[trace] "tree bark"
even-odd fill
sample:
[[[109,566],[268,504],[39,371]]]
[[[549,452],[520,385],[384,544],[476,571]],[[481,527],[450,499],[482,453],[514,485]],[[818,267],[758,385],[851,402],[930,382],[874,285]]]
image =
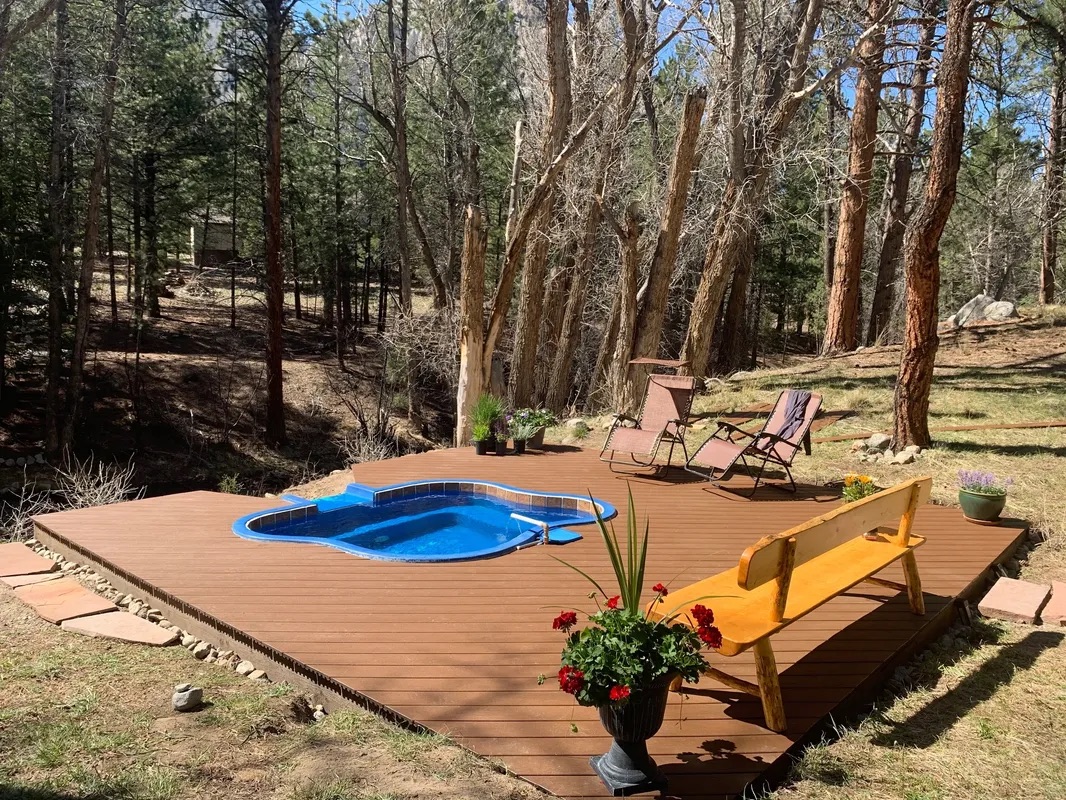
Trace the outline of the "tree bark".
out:
[[[895,297],[896,270],[907,221],[907,205],[918,143],[925,116],[926,93],[937,21],[936,14],[940,0],[927,0],[922,12],[927,18],[920,29],[911,81],[907,117],[902,135],[898,139],[896,149],[889,162],[889,194],[886,215],[883,224],[877,276],[871,308],[867,344],[874,345],[887,329],[891,318]]]
[[[1056,277],[1058,262],[1058,242],[1063,206],[1063,189],[1066,140],[1066,55],[1060,51],[1053,57],[1054,82],[1049,123],[1049,134],[1046,157],[1041,269],[1038,297],[1041,305],[1049,305],[1055,303]]]
[[[618,393],[624,396],[636,396],[635,383],[646,375],[640,368],[629,368],[628,361],[633,358],[655,357],[658,352],[677,256],[682,225],[693,173],[698,169],[703,153],[697,150],[698,139],[707,99],[707,88],[700,87],[690,91],[685,98],[667,185],[667,190],[654,252],[649,269],[646,288],[632,332],[634,339],[620,348],[616,346],[614,355],[627,354],[625,366],[613,362],[609,372],[616,375],[623,367],[627,370],[629,386]]]
[[[62,363],[63,308],[65,195],[68,190],[65,155],[67,148],[69,61],[69,17],[67,0],[59,0],[55,8],[56,20],[52,68],[51,131],[49,201],[50,256],[48,274],[48,346],[45,411],[45,447],[49,453],[57,453],[60,447],[60,402]]]
[[[93,162],[89,175],[84,233],[82,243],[81,263],[77,293],[75,330],[67,388],[66,411],[60,442],[61,448],[65,450],[72,446],[79,414],[83,383],[83,375],[91,314],[91,295],[97,252],[101,198],[105,180],[115,104],[115,96],[120,56],[126,32],[126,0],[116,0],[114,24],[104,79],[100,124]],[[112,269],[111,292],[114,305],[114,286]],[[108,205],[110,210],[110,191],[108,191]]]
[[[862,266],[876,140],[885,46],[885,30],[879,26],[876,33],[864,40],[858,52],[859,70],[849,137],[849,162],[840,207],[832,283],[829,294],[826,329],[822,349],[822,356],[854,350],[858,343],[860,323],[860,301]],[[883,21],[893,5],[893,0],[867,0],[867,25],[875,25]]]
[[[831,156],[826,161],[822,176],[822,190],[824,195],[822,205],[822,252],[824,281],[827,288],[832,287],[836,252],[837,210],[835,165]],[[826,111],[826,140],[831,153],[835,152],[834,142],[836,131],[836,115],[840,100],[840,84],[839,77],[832,82],[825,93]]]
[[[693,303],[681,356],[694,376],[701,377],[707,373],[715,326],[725,290],[740,258],[752,258],[754,246],[754,225],[766,202],[767,180],[777,158],[786,132],[800,105],[820,84],[837,74],[833,70],[811,86],[805,87],[810,66],[810,57],[815,35],[822,22],[823,0],[810,0],[794,5],[789,21],[774,44],[760,50],[757,110],[741,126],[738,111],[733,114],[729,176],[717,214],[715,229],[706,251],[700,281]],[[738,80],[731,80],[733,93],[740,91]],[[734,5],[743,6],[743,0],[738,0]]]
[[[287,442],[284,404],[283,347],[284,255],[282,203],[282,50],[284,33],[290,19],[291,6],[283,0],[262,0],[266,16],[266,153],[265,176],[266,324],[266,417],[265,434],[268,444],[278,446]]]
[[[633,357],[632,350],[635,339],[637,319],[637,290],[638,274],[641,256],[639,244],[640,228],[636,203],[627,208],[624,226],[609,215],[609,219],[618,239],[621,258],[621,272],[618,293],[618,325],[607,383],[610,391],[611,407],[623,411],[629,411],[636,398],[631,392],[631,384],[629,380],[629,362]]]
[[[395,0],[388,0],[386,5],[389,41],[389,61],[392,89],[397,198],[397,244],[399,259],[399,295],[401,310],[405,312],[411,310],[412,296],[412,280],[409,249],[408,222],[411,182],[408,157],[406,115],[408,28],[408,0],[399,0],[400,12],[397,20]]]
[[[512,403],[517,407],[530,403],[535,381],[550,229],[555,201],[554,181],[534,220],[528,235],[529,247],[526,254],[520,294],[509,389]],[[547,59],[549,104],[549,120],[541,150],[542,168],[553,162],[562,150],[571,121],[572,111],[571,87],[568,54],[567,17],[569,3],[565,0],[546,0]]]
[[[484,343],[484,301],[485,259],[487,244],[487,234],[480,209],[473,205],[467,205],[461,268],[460,303],[460,339],[459,343],[460,357],[457,398],[457,414],[455,436],[455,445],[459,447],[469,441],[471,435],[470,412],[477,399],[486,389],[482,362]]]
[[[964,114],[971,56],[976,0],[948,0],[945,42],[937,79],[937,97],[927,180],[922,204],[914,215],[904,243],[907,313],[903,346],[894,399],[893,449],[898,450],[911,444],[927,447],[932,443],[928,427],[929,401],[938,342],[939,242],[954,203],[964,135]]]

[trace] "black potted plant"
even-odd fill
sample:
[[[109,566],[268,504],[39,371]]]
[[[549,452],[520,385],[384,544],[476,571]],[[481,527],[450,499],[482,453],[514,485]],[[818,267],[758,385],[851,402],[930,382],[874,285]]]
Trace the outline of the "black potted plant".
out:
[[[473,441],[478,455],[483,455],[489,452],[498,452],[498,445],[496,433],[500,421],[503,416],[504,408],[502,400],[490,394],[483,394],[478,397],[470,413],[470,421]]]
[[[508,417],[508,430],[514,444],[515,454],[524,454],[528,441],[542,429],[535,420],[518,412],[516,412]]]
[[[707,664],[702,652],[703,646],[720,647],[722,639],[710,609],[698,604],[687,610],[673,609],[653,622],[640,602],[648,540],[647,523],[642,537],[638,536],[636,517],[630,493],[627,528],[627,547],[624,554],[612,525],[609,530],[597,512],[598,526],[611,561],[617,583],[617,594],[609,595],[596,580],[575,566],[561,562],[586,577],[596,589],[597,612],[588,615],[589,626],[575,631],[578,619],[576,611],[562,611],[552,624],[554,629],[569,633],[558,677],[561,690],[574,696],[580,705],[597,707],[601,722],[614,741],[607,753],[590,759],[592,767],[613,795],[626,795],[666,788],[666,779],[648,753],[647,742],[662,726],[671,684],[679,678],[695,684]],[[653,604],[666,604],[667,588],[661,582],[652,587]],[[675,621],[685,615],[691,624]]]
[[[482,423],[476,423],[472,425],[472,439],[475,449],[476,454],[480,456],[488,454],[491,434],[491,427]]]

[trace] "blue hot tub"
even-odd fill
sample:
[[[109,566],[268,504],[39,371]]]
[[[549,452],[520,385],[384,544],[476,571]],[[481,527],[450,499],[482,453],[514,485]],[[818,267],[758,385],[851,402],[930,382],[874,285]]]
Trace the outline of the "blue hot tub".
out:
[[[483,481],[419,481],[378,489],[352,484],[341,494],[310,501],[286,495],[289,505],[239,518],[232,528],[241,537],[263,541],[309,542],[328,545],[363,557],[388,560],[433,562],[476,559],[499,555],[532,543],[562,544],[582,537],[564,526],[594,523],[597,509],[605,520],[616,515],[614,507],[602,501],[580,496],[532,492]]]

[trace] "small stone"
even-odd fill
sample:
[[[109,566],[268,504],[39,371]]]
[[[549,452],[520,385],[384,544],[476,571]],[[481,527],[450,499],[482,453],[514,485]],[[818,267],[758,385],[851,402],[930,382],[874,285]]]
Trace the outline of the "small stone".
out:
[[[914,452],[903,451],[895,455],[894,462],[897,464],[904,465],[912,463],[916,460],[916,456]]]
[[[212,651],[212,647],[206,642],[200,641],[192,650],[192,654],[195,658],[203,660]]]
[[[862,451],[866,448],[866,444],[861,441],[857,441],[851,445],[850,452],[858,452]]]
[[[923,451],[921,447],[917,445],[909,445],[904,448],[904,452],[908,452],[913,453],[916,455],[921,454]]]
[[[132,600],[130,595],[126,594],[118,600],[117,605],[121,607],[126,608],[131,604]]]
[[[219,659],[224,660],[229,658],[235,654],[232,650],[224,650],[219,652]]]
[[[255,669],[246,676],[251,680],[267,680],[267,674],[264,670],[260,669]]]
[[[979,610],[983,616],[1021,623],[1033,624],[1051,594],[1051,586],[1035,584],[1011,578],[1001,577],[980,603]]]
[[[313,713],[313,719],[317,722],[323,720],[327,715],[325,711],[316,709]]]
[[[172,705],[174,710],[180,712],[187,712],[195,710],[201,706],[203,698],[203,690],[198,687],[194,687],[189,684],[178,684],[172,696]]]
[[[153,622],[157,622],[163,618],[162,612],[157,609],[151,608],[147,612],[147,618]]]
[[[182,636],[181,642],[181,646],[187,648],[193,646],[198,641],[194,636],[187,634]]]
[[[881,452],[885,451],[889,446],[891,442],[891,437],[885,434],[879,433],[875,433],[866,439],[864,443],[869,450]]]
[[[214,653],[209,653],[204,659],[204,663],[214,663],[217,659],[217,655]]]
[[[254,664],[246,660],[242,660],[236,665],[235,671],[242,676],[246,676],[255,670]]]
[[[27,463],[25,457],[17,457],[15,460],[15,465],[19,466],[23,466]]]
[[[45,458],[43,453],[38,453],[35,457],[35,461],[40,464],[44,464],[45,462]]]

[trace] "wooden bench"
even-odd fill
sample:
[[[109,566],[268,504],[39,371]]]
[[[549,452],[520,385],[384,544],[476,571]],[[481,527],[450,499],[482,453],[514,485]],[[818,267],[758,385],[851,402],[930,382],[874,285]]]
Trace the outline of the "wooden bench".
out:
[[[690,607],[700,602],[712,609],[723,639],[719,654],[732,657],[749,649],[754,650],[757,684],[738,678],[711,667],[705,673],[731,688],[761,697],[767,727],[782,732],[787,726],[775,660],[769,639],[793,622],[864,581],[906,592],[912,612],[919,615],[926,613],[914,550],[925,541],[911,532],[915,510],[929,499],[932,479],[921,476],[856,502],[847,504],[785,532],[764,538],[743,552],[738,567],[670,593],[663,601],[648,609],[653,620],[669,615],[683,623],[695,625],[688,616]],[[874,577],[877,573],[899,559],[907,581],[903,584]]]

